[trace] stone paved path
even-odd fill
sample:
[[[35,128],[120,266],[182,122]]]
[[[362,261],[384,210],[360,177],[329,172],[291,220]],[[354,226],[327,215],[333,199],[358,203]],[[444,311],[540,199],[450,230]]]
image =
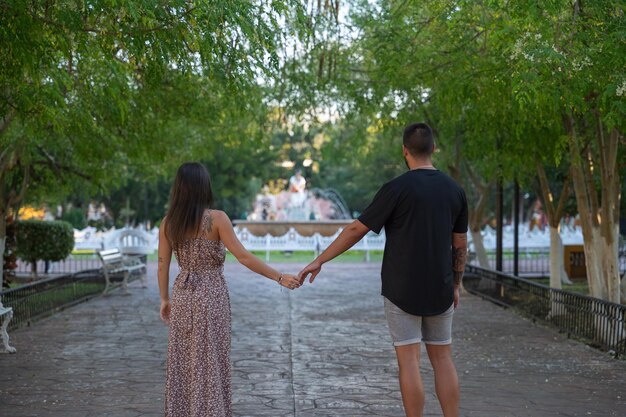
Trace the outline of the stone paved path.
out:
[[[328,417],[403,416],[396,376],[397,370],[382,311],[377,264],[328,264],[313,285],[291,293],[233,263],[225,267],[231,294],[233,316],[234,408],[236,417]],[[63,417],[118,416],[160,416],[162,411],[167,330],[158,320],[158,293],[153,266],[149,289],[141,289],[138,282],[131,285],[132,296],[102,296],[12,333],[12,342],[18,349],[17,355],[0,355],[0,417],[44,416]],[[462,388],[462,417],[626,416],[626,361],[619,361],[470,295],[464,296],[455,316],[454,347]],[[427,361],[422,365],[427,393],[426,416],[440,416]],[[280,266],[285,271],[297,271],[297,264]]]

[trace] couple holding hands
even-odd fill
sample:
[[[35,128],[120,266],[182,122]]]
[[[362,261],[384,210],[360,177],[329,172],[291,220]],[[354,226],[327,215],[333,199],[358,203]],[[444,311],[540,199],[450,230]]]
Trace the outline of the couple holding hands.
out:
[[[159,228],[158,277],[161,300],[160,316],[169,327],[166,380],[165,417],[232,417],[231,365],[230,361],[231,319],[229,296],[223,273],[226,248],[243,265],[289,289],[300,287],[307,277],[312,283],[324,264],[350,248],[371,230],[378,234],[385,227],[386,241],[381,273],[384,310],[398,362],[400,386],[406,417],[422,417],[424,403],[424,392],[419,369],[420,347],[423,341],[434,371],[436,391],[444,417],[459,417],[459,386],[451,349],[451,331],[453,314],[458,305],[460,285],[466,261],[468,212],[465,193],[457,183],[432,165],[432,155],[435,149],[433,134],[429,126],[423,123],[414,123],[404,129],[402,149],[408,171],[383,185],[363,214],[346,228],[329,247],[297,275],[283,274],[263,262],[246,250],[236,236],[229,218],[224,212],[211,209],[213,201],[210,178],[206,168],[198,163],[185,163],[178,170],[171,192],[169,209]],[[180,270],[169,296],[169,268],[173,252],[176,257]]]

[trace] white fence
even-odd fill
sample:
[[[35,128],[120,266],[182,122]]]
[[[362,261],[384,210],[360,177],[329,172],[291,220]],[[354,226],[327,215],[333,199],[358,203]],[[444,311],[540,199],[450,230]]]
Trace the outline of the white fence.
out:
[[[265,260],[270,261],[270,251],[314,251],[316,256],[328,247],[337,237],[343,229],[339,229],[334,235],[326,237],[316,233],[311,236],[301,236],[294,228],[290,228],[288,232],[281,236],[273,236],[269,234],[262,236],[256,236],[249,232],[247,228],[242,229],[235,229],[236,235],[247,250],[252,251],[265,251]],[[370,232],[349,250],[364,251],[366,261],[370,261],[370,251],[375,250],[383,250],[385,243],[385,236],[384,231],[377,235]]]

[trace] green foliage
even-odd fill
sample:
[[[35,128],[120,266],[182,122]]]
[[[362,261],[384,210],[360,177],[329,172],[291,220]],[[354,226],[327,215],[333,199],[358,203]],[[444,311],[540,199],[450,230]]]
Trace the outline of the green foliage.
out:
[[[283,68],[286,78],[305,91],[300,94],[294,86],[279,90],[287,100],[285,109],[337,111],[346,123],[332,133],[323,153],[321,172],[335,184],[350,184],[360,176],[370,177],[361,190],[366,195],[382,183],[384,158],[396,162],[391,144],[400,137],[403,125],[424,119],[436,130],[438,151],[435,162],[440,169],[449,170],[470,192],[477,182],[487,183],[498,176],[508,182],[515,178],[527,189],[533,188],[538,164],[565,173],[569,173],[568,139],[563,122],[564,115],[573,113],[587,129],[580,136],[591,137],[595,125],[608,131],[614,126],[624,133],[626,116],[625,42],[624,7],[611,0],[588,2],[554,1],[540,4],[534,0],[477,2],[469,0],[446,2],[435,0],[412,2],[355,0],[350,3],[348,15],[344,22],[328,19],[326,9],[312,10],[314,34],[307,51]],[[626,153],[621,145],[618,150],[618,166],[625,167]],[[597,114],[598,121],[590,119],[589,114]]]
[[[60,219],[71,224],[73,228],[81,230],[87,227],[87,223],[85,215],[83,210],[78,208],[71,208],[63,213]]]
[[[109,189],[129,178],[152,178],[171,173],[181,162],[208,158],[225,142],[236,154],[238,147],[261,130],[267,113],[258,78],[272,79],[278,64],[278,49],[284,33],[278,19],[283,13],[301,17],[301,5],[290,0],[257,3],[240,0],[228,2],[188,1],[176,0],[161,8],[146,0],[84,2],[57,1],[43,2],[8,1],[0,9],[0,59],[3,63],[0,71],[0,214],[23,202],[62,201],[76,190],[89,196]],[[145,210],[135,210],[145,216]]]
[[[320,188],[334,188],[343,196],[351,211],[362,212],[372,200],[377,190],[385,183],[406,170],[401,148],[401,137],[403,126],[388,127],[386,128],[369,126],[366,119],[356,117],[338,124],[327,126],[326,129],[330,139],[325,143],[321,150],[321,164],[318,179]]]
[[[161,8],[146,0],[75,3],[64,0],[25,3],[13,0],[0,7],[0,49],[0,199],[0,214],[20,202],[19,194],[28,184],[27,202],[68,202],[68,194],[85,206],[93,197],[105,202],[117,223],[124,222],[123,209],[130,222],[158,221],[166,208],[170,183],[180,162],[202,160],[212,174],[217,206],[237,218],[246,212],[257,188],[269,179],[289,177],[290,173],[275,162],[311,158],[315,163],[304,171],[310,186],[338,189],[353,210],[362,211],[380,185],[404,170],[399,144],[403,126],[424,119],[436,130],[438,149],[434,163],[463,182],[471,199],[477,184],[499,177],[519,180],[527,190],[533,187],[538,163],[557,173],[554,189],[571,168],[563,116],[570,113],[579,121],[581,142],[595,153],[598,146],[588,140],[595,128],[626,130],[625,27],[623,5],[615,0],[538,2],[534,0],[477,2],[473,0],[401,2],[395,0],[336,2],[252,2],[246,1],[216,2],[176,0]],[[618,168],[626,165],[626,154],[620,138]]]
[[[64,221],[45,221],[27,220],[27,221],[17,221],[17,245],[16,252],[18,257],[26,261],[34,263],[39,260],[54,261],[59,261],[64,259],[72,252],[74,245],[74,238],[72,225]]]

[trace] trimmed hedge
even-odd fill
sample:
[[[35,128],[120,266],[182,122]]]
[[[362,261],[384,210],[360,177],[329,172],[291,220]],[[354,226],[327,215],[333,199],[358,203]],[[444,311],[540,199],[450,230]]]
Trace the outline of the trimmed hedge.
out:
[[[63,221],[45,221],[27,220],[27,221],[17,221],[17,244],[16,253],[19,258],[28,262],[35,263],[39,260],[52,261],[59,261],[68,257],[73,249],[74,243],[73,227],[70,223]]]

